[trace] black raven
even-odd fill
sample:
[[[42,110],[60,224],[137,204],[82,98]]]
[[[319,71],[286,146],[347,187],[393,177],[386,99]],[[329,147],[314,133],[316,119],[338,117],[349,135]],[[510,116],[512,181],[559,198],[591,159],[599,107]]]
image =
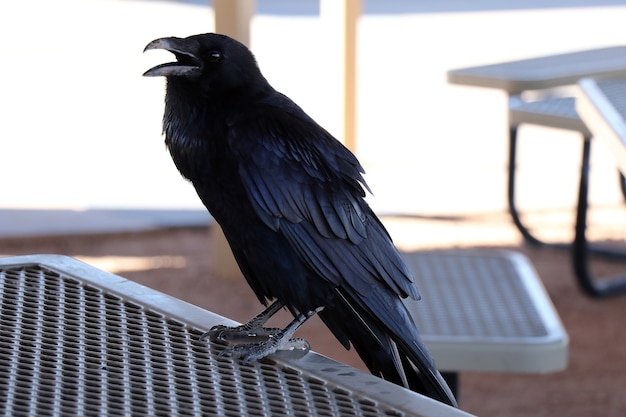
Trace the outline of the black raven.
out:
[[[180,173],[192,182],[201,200],[222,228],[242,273],[261,302],[269,307],[249,323],[233,330],[219,326],[207,334],[213,339],[240,332],[268,336],[261,342],[236,345],[231,352],[248,360],[261,358],[279,349],[307,346],[305,341],[290,338],[301,324],[316,313],[347,349],[352,344],[372,373],[448,404],[457,405],[453,395],[437,369],[401,299],[405,297],[420,298],[410,273],[382,224],[364,200],[366,184],[362,176],[363,170],[355,156],[287,97],[273,89],[261,73],[253,55],[244,45],[227,36],[209,33],[182,38],[168,37],[151,41],[144,50],[165,49],[175,54],[176,62],[161,64],[147,71],[144,76],[165,76],[167,81],[163,127],[167,147]],[[262,328],[268,318],[284,306],[296,317],[285,330]]]

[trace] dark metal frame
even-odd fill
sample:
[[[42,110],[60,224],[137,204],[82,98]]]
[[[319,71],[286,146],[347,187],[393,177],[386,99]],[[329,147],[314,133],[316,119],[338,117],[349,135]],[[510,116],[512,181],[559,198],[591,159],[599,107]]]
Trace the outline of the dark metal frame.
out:
[[[515,190],[517,159],[517,140],[518,126],[512,126],[509,130],[509,150],[508,173],[508,184],[507,195],[509,212],[515,225],[522,235],[526,243],[537,247],[546,246],[563,249],[569,248],[570,244],[556,243],[548,243],[541,240],[532,234],[530,230],[523,223],[515,202]]]
[[[583,148],[580,172],[580,179],[575,228],[575,237],[573,243],[547,243],[534,236],[524,224],[515,203],[515,191],[517,140],[518,126],[511,126],[509,132],[508,191],[507,195],[509,212],[515,225],[518,229],[527,243],[536,247],[546,247],[569,250],[571,254],[573,268],[580,288],[591,297],[599,298],[626,293],[626,276],[599,281],[594,277],[590,270],[589,263],[590,254],[609,259],[626,260],[626,251],[595,245],[591,246],[587,240],[586,234],[588,203],[589,173],[591,142],[591,136],[583,135]],[[626,199],[626,179],[620,172],[620,186],[623,194]]]
[[[588,205],[589,171],[589,165],[591,146],[591,138],[585,138],[583,145],[583,152],[580,176],[579,192],[575,230],[575,237],[571,249],[571,254],[573,266],[579,285],[588,295],[598,298],[621,294],[626,292],[626,276],[619,276],[601,281],[596,280],[590,270],[589,261],[589,257],[590,253],[599,253],[591,248],[586,238],[586,221]],[[604,248],[602,254],[614,259],[619,258],[623,260],[626,255],[623,251],[611,250],[608,248]],[[620,173],[620,184],[624,185],[624,178]]]

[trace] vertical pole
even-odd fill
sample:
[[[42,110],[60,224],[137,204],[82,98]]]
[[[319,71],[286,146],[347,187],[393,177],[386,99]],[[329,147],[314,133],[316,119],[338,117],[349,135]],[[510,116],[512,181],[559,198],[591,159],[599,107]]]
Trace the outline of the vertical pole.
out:
[[[344,145],[356,153],[356,57],[357,27],[358,16],[361,12],[361,0],[320,0],[320,7],[321,17],[325,22],[324,26],[329,36],[327,40],[329,48],[334,49],[334,56],[339,68],[341,91],[341,120],[342,126],[341,133]]]
[[[215,19],[215,32],[229,36],[248,46],[250,45],[250,22],[254,14],[255,6],[255,0],[214,0],[213,3]],[[212,226],[211,235],[213,248],[211,253],[212,265],[212,274],[221,278],[232,278],[241,276],[240,270],[235,260],[229,245],[220,226],[215,222]]]
[[[214,0],[213,3],[215,19],[215,32],[226,35],[235,39],[249,47],[250,45],[250,22],[255,10],[255,0]]]

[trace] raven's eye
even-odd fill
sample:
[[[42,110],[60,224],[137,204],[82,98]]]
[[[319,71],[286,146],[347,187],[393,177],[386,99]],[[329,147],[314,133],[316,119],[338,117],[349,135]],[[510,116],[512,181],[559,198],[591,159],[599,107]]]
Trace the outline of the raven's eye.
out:
[[[220,51],[215,50],[211,50],[208,55],[209,57],[209,61],[212,62],[217,62],[221,60],[222,59],[222,55]]]

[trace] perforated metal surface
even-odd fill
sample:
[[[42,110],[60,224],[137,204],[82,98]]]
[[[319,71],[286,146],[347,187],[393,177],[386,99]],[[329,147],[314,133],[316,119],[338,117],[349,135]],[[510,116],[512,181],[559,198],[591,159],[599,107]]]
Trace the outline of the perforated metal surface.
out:
[[[204,330],[133,300],[144,297],[150,302],[161,304],[164,310],[170,305],[177,311],[192,307],[156,292],[109,274],[97,278],[113,279],[111,284],[131,295],[127,297],[117,291],[112,292],[98,285],[41,265],[0,265],[0,413],[7,416],[86,415],[134,415],[157,416],[190,415],[259,416],[263,415],[286,416],[301,415],[391,416],[414,415],[403,408],[419,399],[426,400],[425,411],[439,404],[312,353],[306,354],[302,367],[288,365],[285,360],[267,360],[247,364],[217,355],[224,347],[197,342]],[[364,383],[372,385],[382,398],[364,396],[356,387]],[[336,383],[334,378],[351,377],[355,380],[353,386]],[[201,309],[193,308],[189,314],[190,320],[204,317]],[[320,369],[318,374],[310,372],[311,363],[317,363]],[[397,408],[388,404],[384,397],[396,402]]]
[[[590,134],[587,128],[575,110],[575,97],[547,97],[542,99],[531,101],[524,101],[518,96],[514,96],[509,99],[509,122],[511,126],[516,126],[525,123],[577,131],[586,135]]]
[[[617,79],[600,79],[596,80],[597,86],[606,97],[614,108],[621,116],[623,120],[626,120],[626,79],[622,78]]]
[[[579,85],[582,93],[577,102],[577,109],[583,120],[600,140],[605,142],[615,157],[622,173],[626,173],[626,78],[604,78],[594,79],[591,78],[580,80]]]
[[[548,335],[547,330],[540,317],[514,266],[507,258],[501,257],[452,255],[445,253],[416,253],[409,257],[418,287],[429,296],[414,305],[418,312],[415,316],[423,335],[458,337],[495,338],[515,338],[542,337]]]
[[[406,304],[411,312],[424,339],[434,356],[440,369],[454,371],[527,372],[546,372],[564,369],[567,362],[568,337],[539,279],[527,259],[518,253],[494,251],[421,251],[403,254],[424,297],[419,302],[407,300]]]
[[[526,111],[540,114],[544,114],[556,117],[574,119],[579,119],[575,109],[575,97],[554,97],[541,100],[519,102],[515,102],[516,105],[512,108],[519,108]]]

